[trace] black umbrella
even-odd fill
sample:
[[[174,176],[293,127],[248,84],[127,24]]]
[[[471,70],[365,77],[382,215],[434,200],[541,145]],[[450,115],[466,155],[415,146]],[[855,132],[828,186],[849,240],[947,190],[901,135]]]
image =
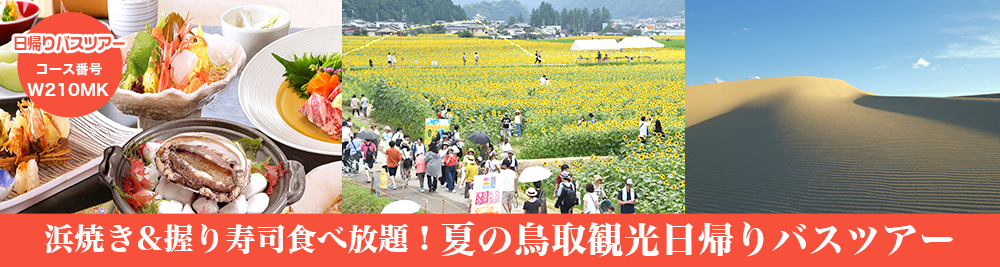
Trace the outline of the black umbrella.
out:
[[[474,143],[479,144],[484,144],[491,143],[490,138],[490,136],[486,133],[482,131],[475,131],[470,134],[467,139],[468,140]]]
[[[378,134],[369,130],[368,130],[357,134],[358,138],[365,140],[378,140],[379,138]]]

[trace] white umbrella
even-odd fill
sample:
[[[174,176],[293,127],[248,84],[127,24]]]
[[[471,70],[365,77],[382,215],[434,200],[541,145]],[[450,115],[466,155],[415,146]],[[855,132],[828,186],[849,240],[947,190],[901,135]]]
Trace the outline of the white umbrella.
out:
[[[552,174],[552,172],[545,168],[540,166],[535,166],[533,167],[529,167],[522,171],[518,180],[519,182],[526,183],[534,182],[544,180],[550,178]]]
[[[381,214],[412,214],[418,212],[422,207],[421,205],[413,201],[409,200],[400,200],[391,203],[385,206],[381,212]]]

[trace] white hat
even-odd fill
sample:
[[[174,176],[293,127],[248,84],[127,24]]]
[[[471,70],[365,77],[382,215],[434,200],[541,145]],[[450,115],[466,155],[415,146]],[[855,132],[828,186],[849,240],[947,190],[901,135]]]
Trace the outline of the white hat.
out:
[[[536,192],[535,188],[529,187],[529,188],[525,190],[526,195],[530,197],[534,197],[537,196],[537,190]]]
[[[631,186],[633,185],[633,180],[631,179],[627,179],[626,181],[626,185]]]

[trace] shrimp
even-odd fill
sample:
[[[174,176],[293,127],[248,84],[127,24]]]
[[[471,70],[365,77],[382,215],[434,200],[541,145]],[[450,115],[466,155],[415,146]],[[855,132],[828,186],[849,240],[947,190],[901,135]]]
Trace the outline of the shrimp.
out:
[[[190,44],[189,38],[191,29],[191,19],[188,14],[185,18],[184,24],[175,32],[176,36],[173,36],[172,42],[166,42],[163,40],[159,40],[163,45],[163,55],[159,66],[161,71],[158,90],[161,91],[173,87],[172,81],[170,78],[173,74],[173,70],[171,65],[173,61],[173,57],[178,54],[178,52],[187,48]]]

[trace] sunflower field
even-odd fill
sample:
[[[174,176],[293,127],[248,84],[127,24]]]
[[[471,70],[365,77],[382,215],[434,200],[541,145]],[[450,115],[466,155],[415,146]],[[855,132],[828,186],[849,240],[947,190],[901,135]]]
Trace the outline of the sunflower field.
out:
[[[685,73],[684,50],[668,48],[644,51],[643,55],[651,55],[656,61],[575,64],[577,53],[568,49],[573,42],[529,41],[513,41],[528,51],[541,50],[546,63],[535,65],[533,56],[502,40],[464,38],[442,35],[422,35],[418,37],[390,37],[374,43],[372,37],[344,37],[344,51],[369,45],[345,56],[345,95],[367,93],[376,107],[375,118],[408,130],[422,127],[423,119],[443,105],[450,107],[454,118],[451,125],[460,125],[464,134],[481,130],[490,134],[495,143],[499,142],[501,120],[506,113],[512,120],[516,110],[522,113],[522,135],[517,155],[519,159],[542,159],[576,157],[592,157],[571,166],[581,186],[597,174],[605,178],[605,190],[612,199],[628,178],[634,179],[641,195],[637,211],[643,213],[684,213],[684,121],[685,117],[684,82]],[[647,137],[646,143],[636,142],[642,116],[660,121],[664,135]],[[461,51],[467,51],[468,65],[473,65],[472,52],[479,51],[482,66],[462,66]],[[386,52],[396,52],[397,68],[384,68]],[[538,81],[544,74],[552,84],[542,86]],[[376,68],[367,67],[369,57],[376,62]],[[638,51],[626,51],[626,55],[638,55]],[[593,114],[596,122],[590,123],[588,114]],[[589,121],[580,124],[581,115]]]
[[[351,52],[343,57],[345,66],[360,67],[369,65],[370,59],[377,68],[387,66],[387,53],[396,53],[397,67],[416,66],[463,66],[462,54],[466,53],[467,65],[475,65],[474,54],[478,53],[480,57],[479,65],[502,65],[533,64],[535,51],[540,51],[545,64],[573,64],[590,62],[579,58],[587,59],[596,57],[596,51],[570,51],[573,38],[584,39],[579,37],[568,37],[564,39],[547,41],[512,40],[477,38],[459,38],[454,35],[434,34],[426,34],[415,37],[400,37],[396,36],[383,39],[375,37],[344,36],[343,43],[343,51],[351,51],[358,47],[369,45],[363,49]],[[685,54],[683,49],[628,49],[611,52],[611,57],[626,56],[650,56],[652,59],[642,59],[642,61],[672,62],[685,61]],[[667,36],[655,36],[653,40],[666,40]],[[525,50],[512,46],[511,42]],[[683,35],[679,38],[673,40],[683,40]],[[586,39],[599,38],[597,37],[587,37]]]

